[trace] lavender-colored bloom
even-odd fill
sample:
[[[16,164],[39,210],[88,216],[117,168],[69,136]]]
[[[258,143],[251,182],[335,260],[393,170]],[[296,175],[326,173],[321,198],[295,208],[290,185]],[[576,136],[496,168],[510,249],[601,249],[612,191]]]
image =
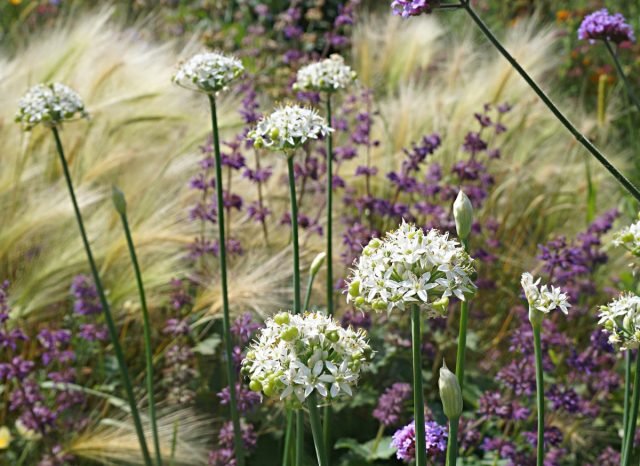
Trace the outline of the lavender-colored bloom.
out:
[[[80,315],[91,315],[98,314],[102,311],[102,307],[99,301],[97,291],[92,279],[84,275],[77,275],[73,280],[71,287],[71,292],[74,298],[74,312]]]
[[[391,387],[387,388],[384,393],[380,396],[377,406],[373,412],[373,416],[384,426],[390,426],[397,425],[400,419],[404,406],[406,400],[408,400],[412,392],[411,384],[405,383],[394,383]]]
[[[186,319],[169,318],[166,322],[163,331],[164,334],[174,336],[172,337],[184,336],[189,335],[190,331],[190,327]]]
[[[585,17],[578,30],[578,38],[581,40],[588,40],[593,44],[597,40],[604,40],[613,42],[619,44],[626,41],[635,42],[635,37],[633,29],[626,21],[625,17],[621,13],[611,14],[605,7]]]
[[[341,320],[341,325],[346,328],[350,326],[357,329],[361,329],[370,330],[372,323],[371,314],[360,311],[354,309],[350,309],[346,311]],[[337,289],[343,289],[343,287],[337,287]]]
[[[259,323],[254,321],[252,313],[247,312],[236,318],[230,328],[232,335],[236,337],[241,345],[246,345],[249,341],[254,333],[263,326]]]
[[[261,395],[244,387],[240,383],[236,383],[236,402],[237,408],[241,414],[248,414],[261,400]],[[228,405],[230,401],[230,393],[228,385],[222,389],[217,395],[222,405]]]
[[[406,18],[413,16],[418,16],[418,15],[431,13],[434,6],[432,0],[395,0],[390,4],[394,14]]]
[[[405,462],[409,462],[415,459],[415,422],[412,422],[394,433],[391,443],[393,447],[397,449],[397,458]],[[425,426],[426,449],[428,456],[435,457],[446,450],[448,434],[448,429],[432,421],[426,421]]]
[[[106,326],[102,325],[90,324],[81,324],[78,336],[86,341],[90,342],[97,341],[105,341],[108,336],[108,332]]]

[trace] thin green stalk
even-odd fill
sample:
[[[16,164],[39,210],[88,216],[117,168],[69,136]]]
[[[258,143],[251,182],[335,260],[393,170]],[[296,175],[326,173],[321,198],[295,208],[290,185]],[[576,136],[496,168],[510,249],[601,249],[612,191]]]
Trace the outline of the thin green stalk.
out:
[[[314,281],[315,275],[310,275],[307,283],[307,287],[305,295],[304,304],[302,309],[306,312],[309,308],[310,300],[312,292],[313,283]]]
[[[630,99],[640,112],[640,101],[635,94],[631,85],[623,69],[616,52],[613,48],[608,40],[604,40],[605,45],[614,62],[617,71],[619,76],[623,82],[625,88],[628,95]]]
[[[57,149],[72,203],[85,250],[99,298],[104,314],[111,341],[113,345],[120,373],[130,407],[131,414],[136,432],[140,445],[142,455],[146,465],[151,466],[152,464],[137,407],[133,390],[123,352],[119,341],[119,337],[97,268],[86,232],[81,214],[75,194],[71,177],[66,160],[61,140],[57,129],[54,125],[52,129]]]
[[[295,466],[303,466],[304,439],[304,413],[302,409],[298,409],[296,413],[296,437],[295,460]]]
[[[626,442],[629,437],[629,416],[631,393],[631,351],[627,350],[625,353],[625,378],[624,399],[623,422],[623,435],[621,451],[621,458],[624,462],[623,453],[624,455],[624,447]]]
[[[330,317],[334,312],[333,269],[332,264],[333,254],[332,249],[333,199],[333,138],[330,131],[327,136],[327,175],[327,233],[326,235],[327,273],[326,285],[327,313]],[[324,421],[323,428],[323,437],[325,448],[330,448],[331,407],[327,404],[323,410],[323,417]],[[327,98],[326,107],[328,124],[331,125],[332,118],[331,93],[327,93]]]
[[[537,466],[543,466],[544,462],[544,385],[542,363],[541,338],[541,323],[532,323],[534,338],[534,345],[536,369],[536,398],[538,415],[537,430]]]
[[[447,448],[447,453],[446,466],[456,466],[457,458],[458,445],[457,439],[459,423],[459,418],[450,420],[449,425],[449,432]]]
[[[295,181],[293,156],[287,153],[288,177],[289,181],[291,218],[293,251],[293,280],[294,302],[294,313],[301,313],[300,302],[300,276],[299,253],[298,224],[298,211]]]
[[[607,169],[610,173],[636,200],[640,201],[640,190],[627,179],[607,158],[595,145],[591,143],[559,109],[532,78],[527,73],[515,59],[504,47],[473,9],[469,0],[462,0],[463,7],[481,31],[494,46],[529,85],[555,116],[576,139],[582,145],[596,158],[603,167]]]
[[[421,341],[421,318],[419,306],[414,305],[411,312],[412,328],[412,346],[413,368],[413,386],[416,447],[416,466],[426,466],[426,450],[425,427],[423,389],[422,382]]]
[[[329,466],[326,448],[323,438],[323,433],[320,415],[317,404],[317,397],[313,391],[307,399],[307,406],[309,411],[311,428],[315,446],[316,454],[319,466]]]
[[[179,426],[179,422],[175,421],[173,425],[172,440],[171,439],[170,461],[169,466],[174,466],[175,460],[175,456],[177,444],[178,432]]]
[[[376,453],[382,439],[384,432],[385,427],[384,424],[380,423],[372,448],[372,454]]]
[[[468,320],[469,304],[467,300],[461,302],[461,312],[459,328],[458,343],[456,359],[456,374],[461,391],[463,390],[466,347],[466,341]],[[468,239],[465,239],[461,241],[466,252],[469,252]]]
[[[156,415],[154,390],[153,371],[153,355],[151,341],[151,328],[145,292],[138,260],[133,241],[125,208],[121,210],[116,206],[119,212],[123,227],[131,260],[134,270],[139,294],[143,320],[143,333],[145,349],[146,375],[148,397],[149,399],[149,415],[154,445],[156,462],[157,466],[162,466],[162,462]],[[124,196],[122,196],[123,204],[124,207]]]
[[[235,370],[233,366],[233,346],[231,338],[227,276],[226,253],[225,225],[222,168],[215,95],[209,94],[212,124],[214,153],[215,157],[217,216],[220,272],[220,277],[222,292],[223,324],[223,333],[226,358],[226,369],[229,388],[229,406],[234,432],[234,450],[237,466],[244,466],[245,462],[240,425],[240,421],[236,401],[236,383]]]
[[[640,351],[636,356],[636,363],[634,379],[632,405],[628,420],[629,424],[627,432],[628,434],[624,444],[623,459],[623,466],[630,466],[632,458],[634,439],[638,416],[638,411],[640,404]]]
[[[293,421],[292,423],[293,414],[291,410],[287,408],[286,417],[286,426],[284,442],[283,455],[282,466],[288,466],[291,447],[291,440],[293,432]]]

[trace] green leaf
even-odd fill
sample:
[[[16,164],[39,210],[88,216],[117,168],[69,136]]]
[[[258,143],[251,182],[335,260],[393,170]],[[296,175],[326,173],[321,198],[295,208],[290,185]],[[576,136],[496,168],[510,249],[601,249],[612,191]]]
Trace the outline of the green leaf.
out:
[[[215,354],[217,347],[221,344],[221,340],[220,336],[214,334],[206,339],[199,342],[193,349],[193,351],[202,355],[206,356],[210,356]]]
[[[340,449],[348,449],[360,457],[370,462],[377,460],[388,459],[392,457],[397,452],[395,448],[391,446],[391,437],[384,437],[379,440],[377,447],[374,452],[374,447],[376,443],[376,439],[373,439],[363,444],[354,439],[348,438],[339,439],[336,443],[335,448]]]

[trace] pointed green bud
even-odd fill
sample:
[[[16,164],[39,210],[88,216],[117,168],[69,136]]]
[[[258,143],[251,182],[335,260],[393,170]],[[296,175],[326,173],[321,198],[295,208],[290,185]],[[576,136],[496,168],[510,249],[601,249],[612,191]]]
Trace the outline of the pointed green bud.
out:
[[[126,202],[125,197],[122,191],[115,186],[112,186],[112,200],[115,208],[117,212],[121,215],[126,215]]]
[[[310,268],[310,272],[311,276],[315,276],[323,265],[326,258],[326,253],[324,252],[320,252],[314,259],[311,264]]]
[[[462,240],[466,240],[470,234],[473,221],[473,207],[467,195],[461,190],[453,204],[453,211],[456,227],[458,237]]]
[[[440,375],[438,383],[440,395],[444,412],[449,420],[454,420],[459,418],[462,412],[463,404],[461,389],[455,374],[448,369],[444,360],[443,361],[443,365],[440,370]]]

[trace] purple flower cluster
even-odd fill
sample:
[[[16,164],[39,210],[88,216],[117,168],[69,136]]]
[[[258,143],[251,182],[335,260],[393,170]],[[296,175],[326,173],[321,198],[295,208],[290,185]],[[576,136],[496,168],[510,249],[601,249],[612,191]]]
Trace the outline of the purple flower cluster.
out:
[[[222,426],[218,435],[218,449],[209,452],[208,466],[235,466],[236,462],[233,445],[233,424],[229,421]],[[243,447],[249,453],[255,449],[257,441],[257,436],[251,424],[241,424]]]
[[[605,7],[585,17],[578,30],[578,38],[581,40],[589,40],[591,44],[598,40],[609,41],[618,44],[626,41],[635,42],[635,37],[633,29],[627,22],[624,16],[621,13],[611,14]]]
[[[392,445],[397,451],[397,458],[408,463],[415,459],[415,422],[412,422],[395,432],[392,438]],[[433,421],[427,421],[425,424],[425,432],[427,455],[434,458],[446,451],[448,434],[447,428],[440,425]]]
[[[394,15],[403,16],[401,17],[407,18],[411,16],[418,16],[418,15],[431,13],[435,2],[434,0],[392,0],[391,7]]]
[[[102,311],[102,307],[99,301],[97,290],[92,279],[84,275],[78,275],[73,278],[71,288],[71,292],[73,299],[73,306],[74,312],[77,316],[76,321],[79,327],[78,336],[88,342],[105,341],[108,337],[108,332],[106,326],[93,321]]]
[[[406,383],[394,383],[391,387],[387,388],[380,397],[377,405],[373,412],[373,417],[377,419],[381,424],[387,427],[396,425],[400,422],[405,403],[410,397],[412,393],[412,388],[410,384]]]

